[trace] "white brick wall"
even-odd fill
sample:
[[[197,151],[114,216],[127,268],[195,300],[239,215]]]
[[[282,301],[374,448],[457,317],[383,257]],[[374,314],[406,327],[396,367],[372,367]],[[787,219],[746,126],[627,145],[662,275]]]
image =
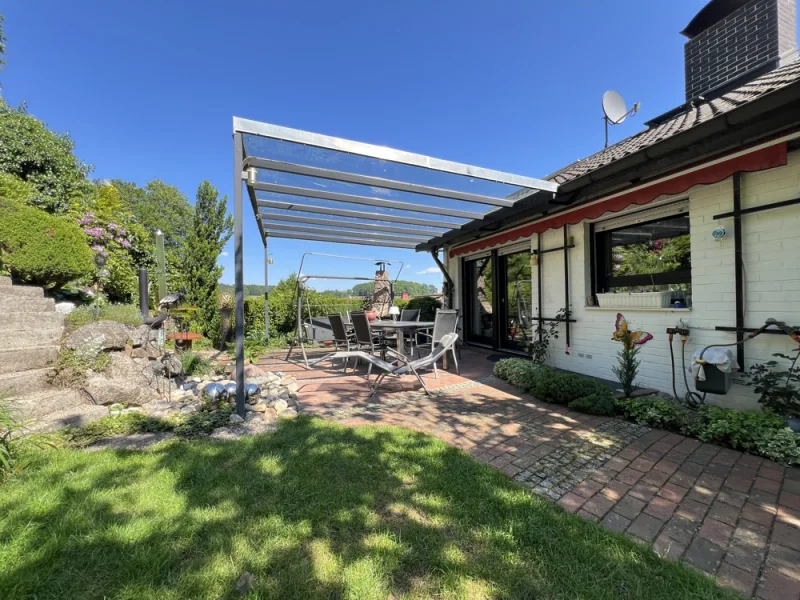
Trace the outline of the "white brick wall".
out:
[[[732,183],[730,179],[716,184],[696,187],[673,199],[690,198],[693,306],[690,311],[620,309],[632,326],[652,333],[655,338],[641,347],[638,384],[671,393],[672,385],[669,348],[666,328],[677,325],[680,319],[692,330],[686,348],[687,365],[695,348],[717,343],[735,342],[735,333],[714,331],[715,326],[735,326],[733,218],[714,221],[713,215],[732,210]],[[745,268],[746,327],[759,327],[766,318],[772,317],[795,325],[800,324],[800,204],[743,217],[743,257]],[[588,222],[569,227],[577,247],[570,250],[570,300],[572,313],[577,322],[571,325],[571,347],[568,355],[565,348],[564,325],[560,326],[560,338],[551,343],[549,362],[553,366],[614,380],[612,370],[620,344],[611,341],[617,310],[586,307],[586,298],[590,293]],[[747,208],[794,198],[800,196],[800,152],[791,152],[788,166],[742,175],[742,207]],[[543,315],[550,318],[565,304],[563,252],[552,252],[541,256],[543,272]],[[796,346],[788,336],[763,335],[745,344],[746,365],[771,359],[774,352],[788,352]],[[748,388],[736,383],[726,396],[708,396],[709,403],[735,408],[756,408],[758,404]],[[542,233],[542,248],[553,248],[564,244],[561,229]],[[686,392],[681,371],[680,343],[677,337],[673,343],[676,357],[676,386],[681,396]],[[448,260],[450,271],[459,288],[455,298],[460,306],[460,258]],[[728,235],[721,241],[715,241],[710,233],[719,225],[724,226]],[[533,286],[533,306],[537,304],[537,283],[534,269]]]

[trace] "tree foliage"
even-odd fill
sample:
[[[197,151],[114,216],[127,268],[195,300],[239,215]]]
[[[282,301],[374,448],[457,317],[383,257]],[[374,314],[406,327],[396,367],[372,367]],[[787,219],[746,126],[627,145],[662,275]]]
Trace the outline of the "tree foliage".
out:
[[[186,286],[187,303],[199,307],[198,316],[199,324],[206,333],[210,333],[217,318],[217,304],[218,282],[223,270],[217,263],[217,259],[232,233],[233,219],[227,212],[227,196],[218,199],[218,190],[205,180],[198,188],[192,225],[183,247],[181,264]]]
[[[142,188],[138,187],[135,183],[118,180],[112,180],[113,185],[119,190],[120,196],[127,208],[144,228],[152,234],[159,230],[164,233],[165,248],[179,248],[191,229],[194,210],[185,195],[176,187],[157,179],[149,182]]]
[[[28,114],[24,106],[18,109],[11,108],[4,100],[0,99],[0,172],[11,174],[33,185],[37,191],[29,203],[50,213],[63,214],[69,210],[71,202],[87,191],[89,183],[86,178],[92,168],[73,154],[74,144],[68,134],[61,134],[49,130],[45,123]]]

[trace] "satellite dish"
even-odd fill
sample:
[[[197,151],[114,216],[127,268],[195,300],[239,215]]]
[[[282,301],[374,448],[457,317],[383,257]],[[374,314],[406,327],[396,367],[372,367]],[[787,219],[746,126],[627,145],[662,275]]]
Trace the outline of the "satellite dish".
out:
[[[614,124],[621,124],[625,119],[628,114],[628,111],[624,100],[618,92],[610,90],[604,93],[602,97],[602,108],[607,119]]]

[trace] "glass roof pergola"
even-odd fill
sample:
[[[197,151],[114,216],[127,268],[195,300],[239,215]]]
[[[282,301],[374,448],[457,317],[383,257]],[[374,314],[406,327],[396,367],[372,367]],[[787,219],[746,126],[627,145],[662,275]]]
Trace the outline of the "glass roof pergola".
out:
[[[244,415],[243,204],[242,182],[246,187],[265,249],[265,272],[267,268],[268,238],[278,238],[423,250],[429,250],[452,287],[452,283],[438,256],[439,239],[446,234],[542,192],[552,199],[558,187],[555,183],[350,140],[233,117],[234,154],[234,242],[235,248],[237,413]]]

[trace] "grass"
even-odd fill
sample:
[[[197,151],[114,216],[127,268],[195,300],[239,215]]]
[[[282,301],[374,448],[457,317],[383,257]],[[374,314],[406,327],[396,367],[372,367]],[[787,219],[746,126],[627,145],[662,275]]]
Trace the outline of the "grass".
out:
[[[239,598],[235,585],[244,571],[254,574],[255,583],[247,598],[550,598],[579,599],[734,598],[707,578],[680,565],[661,560],[649,550],[534,497],[501,474],[433,437],[399,428],[348,428],[304,417],[281,423],[277,433],[231,441],[168,442],[142,452],[40,449],[28,457],[28,468],[5,483],[0,494],[0,598]]]
[[[137,306],[124,304],[109,304],[99,307],[86,305],[77,307],[65,317],[65,325],[68,331],[74,331],[82,326],[96,321],[105,320],[116,321],[128,325],[138,325],[142,323],[142,318],[140,310]]]

